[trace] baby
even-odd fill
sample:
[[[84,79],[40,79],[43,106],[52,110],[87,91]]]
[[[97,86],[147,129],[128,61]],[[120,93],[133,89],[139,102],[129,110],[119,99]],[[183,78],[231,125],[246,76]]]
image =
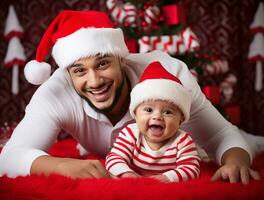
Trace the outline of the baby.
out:
[[[113,176],[120,177],[133,177],[148,176],[159,180],[163,182],[177,182],[186,181],[198,177],[200,172],[199,165],[200,159],[195,145],[189,134],[179,128],[182,122],[189,120],[191,99],[191,92],[184,88],[179,79],[168,72],[164,68],[159,62],[153,62],[147,66],[138,83],[131,92],[130,112],[137,122],[129,125],[122,130],[116,140],[112,149],[106,158],[106,168]]]

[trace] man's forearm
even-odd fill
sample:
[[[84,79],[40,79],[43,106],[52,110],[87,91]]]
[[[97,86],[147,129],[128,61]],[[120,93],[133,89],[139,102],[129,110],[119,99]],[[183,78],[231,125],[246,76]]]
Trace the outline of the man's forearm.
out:
[[[102,164],[99,160],[86,160],[70,158],[65,158],[53,157],[45,155],[46,156],[41,156],[36,159],[33,163],[31,167],[30,173],[33,174],[45,174],[43,175],[57,174],[68,177],[75,178],[107,178],[110,176],[109,175]]]
[[[224,165],[230,163],[234,163],[241,164],[245,165],[250,166],[250,155],[244,149],[236,147],[235,147],[228,150],[224,153],[222,157],[221,164]]]
[[[248,184],[251,178],[255,180],[260,180],[260,176],[258,172],[250,168],[250,156],[248,152],[243,149],[238,147],[235,147],[228,150],[223,154],[222,159],[221,165],[222,165],[214,174],[211,179],[212,181],[221,180],[226,180],[230,182],[231,183],[235,183],[239,181],[240,181],[244,184]]]
[[[63,162],[63,161],[68,158],[62,158],[54,157],[46,155],[39,157],[33,161],[30,171],[30,174],[36,174],[40,175],[42,174],[47,175],[59,173],[58,170],[58,168],[59,164]]]

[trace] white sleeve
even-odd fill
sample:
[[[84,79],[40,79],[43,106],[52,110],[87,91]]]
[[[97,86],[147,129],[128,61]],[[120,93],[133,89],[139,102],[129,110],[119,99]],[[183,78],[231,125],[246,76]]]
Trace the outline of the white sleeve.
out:
[[[173,74],[178,76],[185,87],[192,91],[192,101],[190,117],[189,121],[183,124],[181,128],[189,132],[194,141],[202,147],[205,148],[208,154],[212,154],[219,164],[221,164],[221,159],[225,151],[233,147],[239,147],[247,151],[252,159],[252,151],[247,143],[240,133],[239,129],[235,126],[234,126],[225,119],[206,98],[202,92],[197,82],[193,76],[190,72],[186,64],[177,59],[174,58],[163,52],[155,51],[149,54],[144,54],[145,62],[149,62],[155,60],[159,60],[166,69]]]
[[[239,129],[226,120],[216,109],[211,103],[205,96],[202,92],[197,82],[184,63],[181,62],[182,68],[179,74],[180,78],[184,85],[192,91],[192,102],[191,109],[190,118],[188,122],[182,125],[182,128],[189,132],[196,143],[205,148],[208,153],[214,157],[219,164],[221,164],[221,159],[224,153],[229,149],[235,147],[239,147],[247,151],[252,161],[252,151],[247,143],[240,133]]]
[[[247,143],[240,133],[238,128],[226,120],[205,97],[199,88],[196,88],[196,94],[192,102],[191,111],[191,116],[189,121],[185,124],[183,124],[183,128],[190,132],[191,135],[195,142],[196,142],[207,151],[208,154],[213,156],[219,164],[221,164],[221,160],[224,153],[229,149],[235,147],[239,147],[243,149],[249,153],[251,159],[252,161],[252,151]]]
[[[29,175],[32,162],[38,157],[42,155],[47,155],[46,152],[56,139],[60,129],[58,121],[56,121],[53,114],[56,107],[47,101],[48,95],[45,100],[41,99],[41,95],[35,93],[29,104],[26,109],[26,113],[22,121],[18,125],[15,129],[10,139],[4,147],[0,155],[0,175],[6,175],[10,177],[22,176]]]

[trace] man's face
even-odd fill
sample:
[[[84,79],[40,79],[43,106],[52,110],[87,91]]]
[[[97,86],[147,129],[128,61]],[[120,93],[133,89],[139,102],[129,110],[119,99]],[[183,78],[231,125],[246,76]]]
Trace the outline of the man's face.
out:
[[[86,99],[94,108],[98,110],[103,112],[113,107],[116,103],[118,101],[117,94],[121,93],[122,87],[124,80],[120,64],[120,60],[116,57],[107,55],[105,56],[98,55],[90,57],[83,58],[75,62],[70,66],[68,70],[74,85],[75,89],[79,95]]]

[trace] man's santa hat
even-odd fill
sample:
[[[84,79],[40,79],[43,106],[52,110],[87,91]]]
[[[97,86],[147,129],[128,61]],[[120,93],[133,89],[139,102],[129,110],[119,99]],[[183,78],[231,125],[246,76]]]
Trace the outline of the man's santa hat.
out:
[[[188,121],[190,116],[191,96],[191,92],[184,87],[179,79],[175,76],[171,74],[162,66],[160,62],[155,61],[148,65],[142,75],[137,85],[132,89],[131,94],[130,107],[129,107],[131,115],[134,117],[135,113],[135,109],[142,103],[148,100],[163,100],[171,102],[175,104],[182,112],[184,117],[184,121]]]
[[[47,63],[44,62],[45,58],[52,48],[52,55],[55,61],[60,68],[66,68],[79,59],[84,57],[97,55],[99,53],[103,55],[110,54],[120,57],[124,57],[128,54],[128,50],[124,40],[124,38],[122,30],[118,28],[113,28],[113,24],[109,18],[105,13],[97,11],[62,11],[52,22],[44,34],[37,49],[36,55],[36,59],[27,63],[24,71],[26,79],[31,83],[37,85],[41,84],[49,78],[51,71],[51,66]]]

